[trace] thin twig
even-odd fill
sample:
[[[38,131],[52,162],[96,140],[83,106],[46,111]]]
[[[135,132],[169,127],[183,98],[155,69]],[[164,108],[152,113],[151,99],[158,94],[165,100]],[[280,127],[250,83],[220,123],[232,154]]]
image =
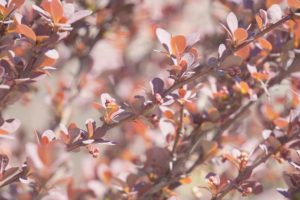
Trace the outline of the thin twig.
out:
[[[182,133],[183,125],[184,110],[184,106],[182,103],[180,110],[179,123],[179,127],[178,127],[176,132],[175,139],[172,150],[171,155],[173,157],[174,157],[176,150],[176,148]]]

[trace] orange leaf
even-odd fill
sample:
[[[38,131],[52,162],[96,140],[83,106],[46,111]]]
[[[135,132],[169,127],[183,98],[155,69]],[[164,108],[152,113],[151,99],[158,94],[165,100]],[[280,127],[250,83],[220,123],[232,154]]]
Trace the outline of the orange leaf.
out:
[[[264,28],[263,27],[263,21],[259,15],[256,15],[255,18],[259,28],[260,29]]]
[[[54,22],[59,22],[60,20],[63,16],[63,8],[60,0],[52,0],[51,5],[51,14],[53,18]]]
[[[239,83],[240,90],[242,94],[248,94],[250,90],[250,88],[246,82],[242,81]]]
[[[262,80],[260,81],[267,80],[269,77],[269,75],[265,73],[255,72],[251,74],[252,77],[258,80]]]
[[[42,4],[41,2],[41,7],[49,13],[50,13],[51,16],[54,23],[59,23],[63,16],[64,10],[63,12],[63,7],[60,0],[43,0]]]
[[[266,118],[270,120],[273,120],[279,116],[279,113],[274,110],[271,105],[268,104],[264,106],[263,109],[263,113]]]
[[[242,48],[235,52],[237,53],[235,53],[236,55],[241,57],[245,60],[249,57],[250,53],[250,49],[251,51],[250,46],[251,45],[248,45]]]
[[[278,118],[274,120],[273,123],[278,127],[283,129],[284,128],[288,126],[289,122],[286,120],[282,118]]]
[[[36,35],[31,28],[23,24],[17,24],[15,29],[15,33],[16,31],[17,33],[25,35],[26,37],[34,41],[36,41]]]
[[[300,8],[300,1],[298,0],[288,0],[287,2],[289,7],[296,8]]]
[[[172,119],[174,116],[172,112],[168,110],[163,113],[165,115],[163,116],[169,119]]]
[[[186,90],[182,88],[180,88],[179,90],[178,88],[178,93],[181,98],[185,98],[184,97],[186,94]]]
[[[106,170],[101,173],[103,174],[100,174],[100,177],[103,182],[107,184],[110,183],[113,177],[113,174],[110,172],[112,171]]]
[[[192,181],[193,180],[189,177],[184,177],[186,178],[182,178],[178,181],[182,184],[190,184]]]
[[[186,39],[185,37],[181,35],[178,35],[171,38],[171,54],[175,55],[176,57],[182,54],[184,51],[186,47]]]
[[[41,143],[44,145],[51,143],[50,142],[50,140],[46,137],[42,137],[41,139]]]
[[[25,1],[26,0],[12,0],[8,2],[8,6],[9,10],[16,9],[20,7]]]
[[[263,38],[258,38],[258,41],[261,46],[264,50],[271,51],[272,49],[272,44],[270,42]]]
[[[9,133],[8,131],[1,129],[0,130],[0,135],[5,135]]]
[[[234,40],[236,43],[238,45],[248,38],[248,34],[246,30],[242,28],[239,28],[235,30],[234,34],[233,38],[234,36]]]

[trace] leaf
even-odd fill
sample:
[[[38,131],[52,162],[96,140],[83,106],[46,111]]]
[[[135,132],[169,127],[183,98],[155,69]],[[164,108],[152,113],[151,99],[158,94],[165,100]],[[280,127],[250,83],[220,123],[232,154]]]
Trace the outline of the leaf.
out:
[[[215,124],[211,122],[203,122],[201,125],[201,130],[204,131],[208,131],[214,128],[215,126],[216,128],[216,124]]]
[[[57,50],[53,49],[49,50],[45,53],[46,56],[50,58],[55,60],[59,58],[59,54],[58,54]]]
[[[156,35],[161,44],[163,45],[165,49],[169,52],[171,51],[171,37],[172,37],[170,33],[169,33],[165,30],[161,28],[157,28],[156,31]]]
[[[38,6],[34,5],[32,5],[33,10],[34,10],[40,14],[41,15],[47,18],[51,18],[51,17],[50,13],[44,10]]]
[[[245,29],[241,28],[237,28],[234,32],[234,36],[233,34],[234,40],[238,46],[240,44],[248,38],[248,33]]]
[[[3,135],[15,132],[19,127],[20,127],[21,123],[18,119],[8,119],[10,120],[5,120],[3,124],[0,127],[0,135]]]
[[[250,88],[248,84],[244,81],[240,81],[242,82],[236,83],[238,87],[239,88],[241,93],[244,94],[249,94],[250,90]]]
[[[255,72],[250,75],[257,80],[262,81],[270,79],[269,78],[269,74],[257,72]]]
[[[271,130],[265,129],[267,130],[263,130],[262,135],[265,140],[269,138],[272,133],[272,130]]]
[[[15,33],[16,31],[17,33],[25,35],[26,37],[34,41],[36,41],[36,35],[31,28],[23,24],[17,24],[15,29]]]
[[[265,9],[260,9],[259,12],[259,14],[263,22],[263,27],[265,27],[268,23],[268,16],[267,11],[263,10]]]
[[[234,31],[235,32],[238,27],[238,21],[236,15],[232,12],[230,12],[227,16],[227,20],[226,18],[228,27],[233,35]]]
[[[261,48],[262,49],[269,51],[273,50],[272,49],[272,44],[270,42],[263,38],[258,38],[258,40],[257,40],[259,45]]]
[[[69,144],[71,141],[71,137],[68,131],[68,130],[64,124],[60,124],[60,128],[59,135],[60,139],[66,144]]]
[[[277,119],[273,120],[273,123],[278,127],[282,129],[287,127],[289,123],[288,121],[282,118],[275,118]]]
[[[186,42],[188,47],[191,47],[197,43],[200,39],[200,33],[195,33],[188,35],[184,38],[186,38]]]
[[[186,42],[186,38],[182,35],[178,35],[171,38],[171,54],[176,56],[177,57],[183,54],[183,53],[185,49],[187,44]]]
[[[115,99],[111,97],[108,93],[102,93],[100,99],[101,97],[101,103],[103,107],[106,107],[106,104],[110,102],[115,102]]]
[[[63,16],[64,10],[63,12],[63,7],[60,0],[43,0],[41,4],[41,7],[49,13],[51,14],[52,19],[54,23],[59,23]]]
[[[10,0],[8,3],[7,8],[8,6],[9,10],[20,8],[22,4],[23,5],[25,1],[26,0]]]
[[[73,23],[80,20],[81,19],[86,17],[92,14],[92,11],[88,10],[81,10],[76,12],[68,19],[68,23],[72,24]]]
[[[300,1],[298,0],[287,0],[287,2],[288,6],[294,8],[298,8],[296,9],[300,8]]]
[[[45,52],[43,57],[40,58],[38,66],[39,68],[53,66],[56,62],[56,61],[59,57],[59,56],[58,52],[54,49],[50,49],[52,50],[49,50]]]
[[[247,45],[244,47],[235,52],[235,56],[236,55],[244,59],[245,60],[250,56],[251,48],[249,43],[248,45]]]
[[[182,184],[190,184],[192,181],[193,180],[189,177],[185,177],[183,178],[182,178],[178,181]]]
[[[257,24],[260,30],[261,29],[263,28],[263,21],[261,17],[257,14],[255,17]]]
[[[236,66],[240,66],[242,64],[243,60],[240,56],[234,55],[229,55],[231,56],[226,57],[222,63],[221,62],[221,67],[223,68],[227,68]]]
[[[275,23],[279,21],[280,20],[281,20],[283,14],[281,8],[278,4],[275,4],[271,6],[267,11],[267,15],[270,23],[274,24]]]
[[[92,138],[94,135],[94,134],[96,127],[96,122],[92,119],[87,119],[85,123],[88,135],[88,138]]]
[[[41,143],[44,145],[48,144],[52,141],[56,139],[56,137],[55,133],[51,130],[47,130],[45,131],[44,131],[41,137]]]
[[[154,95],[158,93],[158,94],[162,95],[164,91],[164,81],[161,79],[157,77],[155,78],[150,82],[152,93]]]
[[[226,50],[226,46],[224,44],[220,44],[218,50],[218,55],[220,59],[223,55],[223,54]]]

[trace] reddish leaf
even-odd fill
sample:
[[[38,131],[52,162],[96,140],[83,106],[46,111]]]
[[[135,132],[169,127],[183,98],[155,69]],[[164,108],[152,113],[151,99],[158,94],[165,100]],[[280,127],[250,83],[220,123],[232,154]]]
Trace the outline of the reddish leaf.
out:
[[[255,17],[257,24],[260,30],[261,29],[263,28],[263,21],[261,17],[257,14]]]
[[[261,48],[265,50],[270,51],[272,50],[272,44],[270,42],[263,38],[258,38],[258,40],[257,40]]]
[[[8,6],[9,10],[16,9],[20,7],[20,6],[24,4],[25,0],[10,0],[8,3],[7,8]]]
[[[250,55],[250,53],[251,49],[250,44],[242,48],[235,52],[236,55],[244,59],[245,61]]]
[[[298,0],[287,0],[288,6],[294,8],[300,8],[300,1]]]
[[[189,177],[184,177],[186,178],[182,178],[178,181],[182,184],[190,184],[192,181],[193,180]]]
[[[54,23],[59,23],[63,16],[64,10],[63,12],[63,7],[60,0],[43,0],[41,4],[41,7],[49,13],[51,14],[52,19]]]
[[[246,30],[242,28],[239,28],[235,30],[234,35],[234,40],[238,46],[240,44],[248,38],[248,34]]]
[[[184,51],[186,47],[186,41],[185,37],[181,35],[178,35],[171,38],[171,54],[175,55],[176,57],[182,55],[182,54]]]
[[[34,41],[36,41],[36,35],[31,28],[23,24],[18,24],[16,28],[16,32],[24,35],[28,38]]]
[[[55,133],[51,130],[47,130],[44,132],[43,133],[41,137],[41,143],[45,145],[48,144],[56,138],[56,137]]]
[[[287,127],[289,123],[288,121],[282,118],[275,118],[277,119],[273,120],[273,122],[277,127],[282,128],[282,129]]]

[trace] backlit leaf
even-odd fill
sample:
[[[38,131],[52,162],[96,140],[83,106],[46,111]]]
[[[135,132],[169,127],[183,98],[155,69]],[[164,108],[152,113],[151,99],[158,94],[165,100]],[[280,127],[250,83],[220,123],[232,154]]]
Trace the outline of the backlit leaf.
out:
[[[171,38],[171,53],[176,56],[180,56],[184,51],[186,47],[187,44],[186,41],[185,37],[181,35],[178,35]]]
[[[165,47],[168,52],[171,50],[171,37],[172,37],[170,33],[169,33],[165,30],[161,28],[157,28],[156,31],[156,35],[161,44]]]
[[[233,34],[234,40],[238,46],[240,44],[248,38],[248,34],[246,30],[242,28],[237,28],[234,32],[234,36]]]
[[[257,40],[261,48],[265,50],[270,51],[272,50],[272,44],[270,42],[263,38],[258,38],[258,40]]]
[[[227,23],[228,27],[232,34],[233,33],[234,33],[238,27],[238,21],[236,15],[232,12],[230,12],[227,16]]]
[[[54,22],[55,23],[59,23],[60,21],[63,17],[63,13],[64,13],[62,4],[60,0],[43,0],[42,4],[41,2],[41,7],[49,13],[51,14],[52,19]]]

